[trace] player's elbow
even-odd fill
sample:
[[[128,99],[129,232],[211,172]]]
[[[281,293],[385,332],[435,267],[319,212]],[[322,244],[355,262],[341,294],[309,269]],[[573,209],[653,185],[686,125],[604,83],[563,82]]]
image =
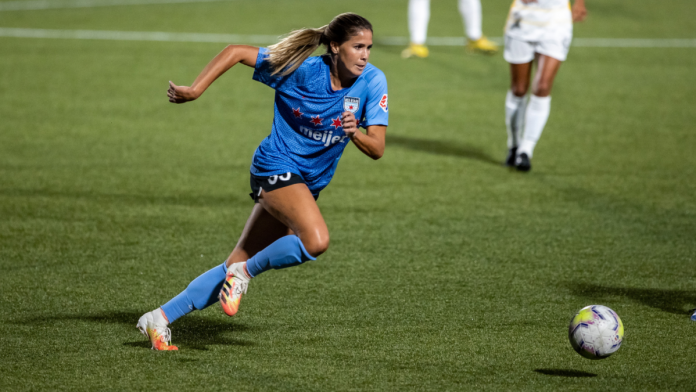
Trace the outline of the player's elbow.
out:
[[[384,153],[384,149],[380,149],[382,150],[373,151],[370,155],[370,156],[373,160],[377,160],[381,158],[382,157]]]

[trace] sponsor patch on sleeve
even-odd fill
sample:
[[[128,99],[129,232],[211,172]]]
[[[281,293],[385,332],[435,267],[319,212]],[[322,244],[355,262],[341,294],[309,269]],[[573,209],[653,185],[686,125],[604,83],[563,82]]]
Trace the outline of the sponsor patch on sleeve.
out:
[[[384,94],[380,101],[379,106],[381,107],[384,112],[388,112],[388,95],[386,94]]]

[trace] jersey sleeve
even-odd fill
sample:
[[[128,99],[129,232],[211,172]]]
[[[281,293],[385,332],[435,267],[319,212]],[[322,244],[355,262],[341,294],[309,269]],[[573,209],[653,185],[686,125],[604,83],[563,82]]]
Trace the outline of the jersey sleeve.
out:
[[[255,66],[255,70],[253,75],[253,79],[262,83],[274,89],[278,90],[282,89],[282,87],[287,80],[289,76],[283,76],[279,73],[272,75],[273,69],[268,59],[268,55],[269,51],[268,48],[261,47],[259,50]]]
[[[367,98],[365,106],[364,118],[360,122],[360,126],[364,128],[374,125],[381,125],[388,126],[388,100],[387,81],[385,75],[380,71],[378,71],[377,75],[368,82],[368,89]]]

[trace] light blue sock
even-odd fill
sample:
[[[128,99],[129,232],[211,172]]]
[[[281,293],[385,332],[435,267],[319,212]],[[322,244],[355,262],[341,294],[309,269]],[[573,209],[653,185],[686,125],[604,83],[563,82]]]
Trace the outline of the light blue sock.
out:
[[[247,270],[250,276],[253,277],[272,268],[275,269],[280,269],[298,265],[309,260],[316,260],[316,258],[312,257],[306,250],[298,236],[294,235],[289,235],[279,239],[249,259],[246,263]]]
[[[207,271],[192,281],[185,290],[161,307],[170,323],[194,310],[201,310],[219,301],[218,296],[226,277],[227,269],[226,262],[221,265]]]

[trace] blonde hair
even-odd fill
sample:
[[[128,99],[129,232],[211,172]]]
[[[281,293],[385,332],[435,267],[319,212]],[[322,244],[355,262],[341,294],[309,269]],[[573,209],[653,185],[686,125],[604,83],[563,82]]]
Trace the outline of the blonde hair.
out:
[[[331,53],[330,46],[331,42],[342,44],[362,30],[367,29],[372,31],[372,26],[368,20],[354,13],[345,13],[337,16],[327,25],[317,28],[307,28],[293,31],[278,43],[268,47],[269,51],[268,60],[273,70],[272,75],[280,73],[284,76],[292,73],[321,45],[327,46],[327,53]]]

